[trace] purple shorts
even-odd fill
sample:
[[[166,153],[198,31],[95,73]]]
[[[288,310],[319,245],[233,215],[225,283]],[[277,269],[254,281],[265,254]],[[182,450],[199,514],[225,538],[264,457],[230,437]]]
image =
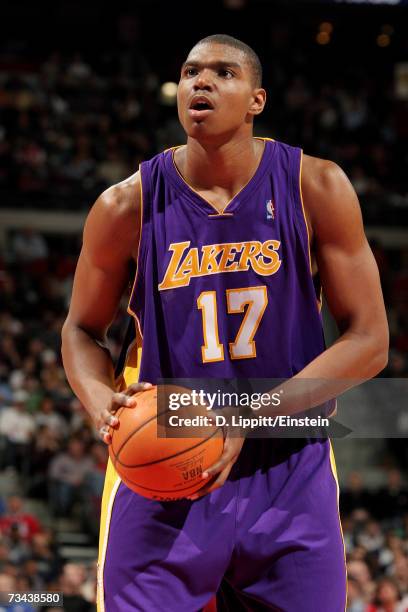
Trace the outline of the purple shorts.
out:
[[[141,497],[116,480],[116,488],[109,496],[105,489],[103,504],[110,506],[102,510],[98,603],[98,612],[197,612],[203,609],[218,591],[217,611],[274,610],[286,612],[344,612],[346,604],[346,577],[344,549],[338,510],[338,488],[333,455],[329,440],[252,439],[245,442],[239,458],[222,488],[196,501],[158,502]]]

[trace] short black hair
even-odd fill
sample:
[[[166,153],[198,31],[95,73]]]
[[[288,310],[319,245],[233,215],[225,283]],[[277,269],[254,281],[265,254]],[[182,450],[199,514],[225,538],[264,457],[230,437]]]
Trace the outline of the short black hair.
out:
[[[238,49],[244,53],[246,57],[252,73],[254,85],[257,87],[261,87],[262,83],[262,66],[259,58],[255,51],[248,45],[240,40],[225,34],[216,34],[205,37],[196,43],[195,47],[203,44],[210,43],[220,44]]]

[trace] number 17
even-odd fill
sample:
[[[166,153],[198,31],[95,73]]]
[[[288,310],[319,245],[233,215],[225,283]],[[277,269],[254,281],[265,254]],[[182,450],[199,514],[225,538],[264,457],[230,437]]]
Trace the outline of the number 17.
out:
[[[229,343],[230,359],[244,359],[256,357],[256,345],[254,338],[268,302],[267,290],[266,286],[259,286],[237,289],[226,289],[227,314],[245,313],[236,337],[234,341]],[[198,309],[202,311],[203,334],[204,342],[201,348],[203,363],[224,361],[224,346],[219,339],[217,311],[217,298],[216,291],[206,291],[201,293],[197,299]]]

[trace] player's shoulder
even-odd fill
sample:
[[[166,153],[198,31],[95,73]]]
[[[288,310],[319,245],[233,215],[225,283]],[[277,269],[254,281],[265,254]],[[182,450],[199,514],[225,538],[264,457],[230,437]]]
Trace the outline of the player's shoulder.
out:
[[[96,203],[105,213],[114,217],[120,217],[135,213],[142,205],[142,180],[140,168],[139,170],[122,181],[115,184],[106,189],[99,197]],[[172,147],[160,152],[143,163],[147,172],[151,173],[154,168],[162,163],[164,156],[178,147]]]
[[[313,230],[342,223],[351,218],[360,209],[357,196],[351,183],[344,171],[338,164],[329,160],[303,155],[301,188],[307,217]]]
[[[112,185],[101,193],[96,202],[96,206],[104,213],[109,216],[116,217],[120,217],[135,213],[139,208],[141,204],[141,181],[140,172],[139,170],[122,181]]]
[[[356,195],[349,179],[341,167],[336,163],[332,161],[307,155],[304,155],[302,165],[301,187],[305,206],[311,217],[316,213],[321,213],[323,207],[327,211],[344,203],[346,199],[357,200]]]
[[[115,246],[115,252],[119,254],[125,252],[132,256],[138,244],[134,234],[138,235],[140,228],[140,214],[141,200],[139,171],[124,180],[111,186],[100,195],[92,207],[87,218],[84,229],[84,244],[101,258],[110,253],[109,257],[112,257],[112,247]]]
[[[310,190],[318,192],[331,190],[345,183],[349,183],[347,176],[339,165],[333,161],[304,154],[302,165],[302,190]]]

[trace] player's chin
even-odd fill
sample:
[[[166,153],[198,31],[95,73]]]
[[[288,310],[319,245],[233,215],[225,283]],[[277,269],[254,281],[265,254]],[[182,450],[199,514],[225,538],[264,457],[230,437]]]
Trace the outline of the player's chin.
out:
[[[185,126],[185,130],[188,136],[188,137],[196,139],[203,143],[211,143],[218,142],[221,138],[222,140],[225,133],[225,125],[220,124],[213,121],[204,120],[202,121],[188,122]]]
[[[211,139],[211,130],[208,129],[208,126],[204,125],[201,123],[197,123],[189,126],[186,130],[187,135],[191,138],[202,140],[206,140],[209,136]]]
[[[207,130],[211,128],[211,118],[212,117],[208,116],[202,119],[194,119],[187,115],[184,122],[184,127],[187,133],[196,130]]]

